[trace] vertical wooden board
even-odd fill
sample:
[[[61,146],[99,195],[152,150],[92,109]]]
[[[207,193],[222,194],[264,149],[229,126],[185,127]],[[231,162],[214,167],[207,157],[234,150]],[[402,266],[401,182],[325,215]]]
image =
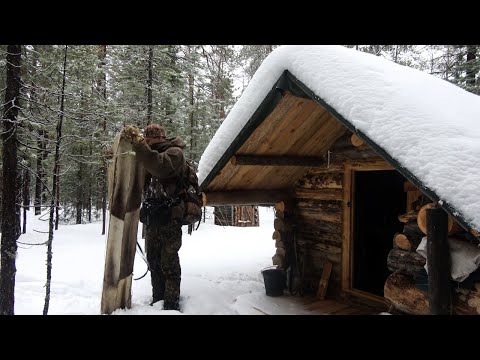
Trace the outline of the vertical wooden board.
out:
[[[419,191],[421,190],[415,190],[413,191],[407,191],[407,201],[406,212],[414,210],[416,210],[414,207],[414,202],[423,194]]]
[[[324,263],[324,265],[321,278],[320,280],[318,289],[316,297],[322,301],[325,297],[327,291],[329,279],[331,274],[333,264],[329,261],[327,259]]]
[[[342,289],[347,291],[350,287],[350,251],[351,253],[350,244],[350,231],[351,209],[349,205],[351,202],[351,191],[352,173],[352,169],[349,164],[345,164],[343,183],[343,205],[342,203],[343,211],[342,218],[343,222],[343,226],[342,255]]]
[[[131,304],[131,284],[138,228],[139,216],[145,173],[143,167],[135,158],[130,142],[121,139],[119,133],[114,140],[113,151],[114,157],[109,169],[110,174],[109,183],[110,214],[107,237],[103,286],[101,304],[101,314],[110,314],[118,308],[129,308]]]

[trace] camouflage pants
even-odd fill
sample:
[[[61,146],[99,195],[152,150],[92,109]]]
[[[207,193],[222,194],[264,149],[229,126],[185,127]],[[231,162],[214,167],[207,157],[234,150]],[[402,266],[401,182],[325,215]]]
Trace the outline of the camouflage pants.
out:
[[[164,226],[152,227],[147,227],[145,235],[146,247],[146,253],[150,268],[154,302],[163,299],[167,302],[178,302],[180,293],[181,269],[178,252],[182,244],[182,232],[181,225],[174,221]]]

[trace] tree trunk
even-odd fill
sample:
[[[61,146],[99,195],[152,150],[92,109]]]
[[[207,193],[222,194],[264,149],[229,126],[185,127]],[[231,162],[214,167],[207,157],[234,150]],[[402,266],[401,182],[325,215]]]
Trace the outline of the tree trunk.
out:
[[[49,228],[49,235],[47,245],[47,269],[46,290],[46,294],[43,312],[43,316],[48,314],[50,295],[51,275],[52,265],[52,248],[54,224],[55,197],[56,191],[52,191],[50,207]],[[64,114],[64,94],[66,74],[67,56],[68,44],[65,48],[63,68],[63,74],[62,93],[60,109],[60,117],[57,123],[56,132],[57,130],[55,145],[54,170],[53,171],[52,184],[57,184],[59,175],[60,146],[62,135],[62,126]]]
[[[2,120],[3,126],[3,151],[2,156],[3,170],[2,177],[3,181],[2,194],[1,252],[0,287],[0,315],[14,315],[14,294],[16,267],[15,263],[17,248],[17,236],[16,232],[17,222],[17,218],[14,211],[16,199],[17,161],[17,137],[16,133],[17,125],[17,119],[20,103],[19,104],[21,81],[21,45],[8,45],[6,59],[6,83],[4,111]]]
[[[21,234],[21,210],[22,206],[21,205],[23,200],[22,196],[23,186],[23,171],[22,171],[20,166],[18,166],[16,173],[17,176],[16,185],[17,188],[14,191],[16,195],[15,208],[14,208],[16,219],[16,233],[17,239]],[[17,131],[18,133],[18,128]]]
[[[476,82],[476,74],[480,71],[478,67],[475,67],[475,62],[477,54],[477,46],[473,45],[472,45],[467,46],[466,70],[466,84],[470,89],[470,87],[474,87]],[[471,89],[468,90],[471,91]]]
[[[23,208],[23,226],[22,233],[26,234],[27,215],[27,211],[29,211],[30,199],[30,178],[31,178],[29,169],[31,164],[29,160],[27,167],[29,168],[24,170],[23,183],[23,194],[22,198]]]
[[[153,79],[153,46],[149,44],[148,53],[148,66],[147,91],[147,125],[151,123],[152,114],[153,108],[152,87]]]
[[[55,230],[58,230],[59,222],[59,218],[60,198],[60,183],[59,178],[60,168],[60,164],[57,164],[57,173],[56,182],[54,187],[55,199],[56,199],[55,204]],[[63,99],[61,107],[63,108]],[[61,109],[62,113],[63,115],[63,109],[62,111]]]
[[[88,181],[88,195],[87,204],[88,218],[88,222],[91,223],[92,221],[92,176],[89,176]],[[90,140],[89,147],[89,158],[92,159],[93,153],[93,147],[92,140]],[[90,170],[92,169],[91,165],[88,166]]]
[[[83,191],[84,193],[83,184],[83,175],[84,171],[83,166],[83,160],[80,160],[77,176],[77,180],[78,182],[77,186],[76,213],[76,224],[81,224],[82,222],[83,204]],[[81,144],[80,143],[79,156],[80,154],[80,159],[82,159],[83,152],[83,148]]]
[[[65,50],[63,69],[63,75],[61,92],[60,111],[60,119],[57,125],[57,135],[56,144],[59,144],[61,139],[62,134],[62,130],[61,128],[63,120],[64,114],[65,90],[66,76],[67,52],[67,47],[66,45]],[[55,203],[55,230],[58,230],[59,222],[60,195],[60,155],[58,155],[58,159],[56,155],[54,168],[56,168],[56,175],[54,185],[54,192],[56,200]]]
[[[38,136],[37,145],[36,168],[35,188],[34,201],[34,211],[35,215],[41,215],[42,197],[42,174],[43,168],[42,159],[43,151],[40,149],[43,149],[43,140],[42,142],[43,137],[42,135],[43,131],[39,129]]]
[[[48,156],[48,152],[47,148],[49,144],[49,133],[45,129],[44,134],[43,140],[42,165],[42,173],[41,194],[41,202],[42,206],[48,202],[47,195],[47,176],[45,168],[45,163]]]
[[[165,112],[166,118],[169,122],[169,123],[173,124],[172,114],[173,116],[176,111],[176,107],[172,99],[173,93],[176,86],[176,76],[173,74],[176,70],[176,49],[175,45],[167,45],[167,54],[169,61],[169,66],[170,76],[167,77],[170,88],[170,93],[166,95],[165,102]]]
[[[46,131],[41,128],[38,132],[37,148],[37,152],[36,171],[37,173],[36,177],[34,206],[35,204],[35,215],[40,215],[42,207],[43,201],[43,197],[42,195],[44,187],[44,176],[43,161],[46,156]]]
[[[190,127],[190,158],[194,160],[196,159],[196,125],[194,115],[194,77],[192,73],[188,74],[189,95],[189,99],[190,107],[189,111]]]
[[[37,100],[36,78],[39,55],[38,50],[40,46],[36,45],[32,45],[31,57],[30,76],[31,80],[30,82],[29,95],[28,110],[33,117],[34,121],[38,119],[38,112],[35,111],[36,107],[34,104]],[[24,195],[23,204],[28,206],[26,209],[24,206],[24,215],[23,228],[22,232],[25,233],[26,231],[26,211],[30,210],[31,195],[30,197],[31,174],[30,172],[32,168],[33,163],[29,154],[28,165],[28,169],[25,173],[27,192],[24,191]],[[29,130],[32,134],[34,132],[35,128],[29,126]],[[36,206],[34,212],[37,216],[37,211]],[[42,211],[38,208],[38,215]],[[34,201],[35,204],[35,198]]]
[[[102,176],[101,185],[101,201],[102,211],[102,235],[104,235],[106,231],[106,216],[107,208],[106,210],[107,198],[107,180],[108,173],[106,157],[102,157],[101,178]],[[101,94],[104,106],[106,106],[106,75],[103,71],[97,82],[98,93]],[[100,62],[99,66],[102,70],[106,64],[106,55],[107,49],[106,45],[100,45],[100,50],[99,54]],[[107,132],[106,113],[105,111],[103,121],[103,135],[105,141],[107,138]],[[104,155],[106,152],[105,148]]]

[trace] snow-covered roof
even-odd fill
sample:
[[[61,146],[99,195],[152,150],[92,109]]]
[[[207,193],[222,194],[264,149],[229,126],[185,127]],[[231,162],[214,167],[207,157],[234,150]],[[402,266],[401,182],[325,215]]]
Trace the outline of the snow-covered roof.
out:
[[[480,230],[480,96],[472,94],[448,82],[415,69],[399,65],[376,56],[340,46],[319,46],[294,45],[278,47],[266,58],[218,130],[201,157],[198,175],[200,184],[208,176],[223,154],[262,102],[282,73],[287,70],[358,130],[374,142],[439,197],[441,204],[446,203],[459,213],[463,219],[475,228]]]

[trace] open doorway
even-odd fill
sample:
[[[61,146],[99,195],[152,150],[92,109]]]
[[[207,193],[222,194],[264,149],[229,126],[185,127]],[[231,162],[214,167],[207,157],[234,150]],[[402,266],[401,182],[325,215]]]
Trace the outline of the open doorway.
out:
[[[398,215],[405,213],[406,205],[406,197],[403,186],[405,178],[394,170],[385,170],[365,171],[357,170],[353,172],[352,193],[353,207],[352,220],[352,238],[353,242],[351,284],[352,288],[364,292],[383,297],[384,284],[390,273],[387,267],[387,256],[393,245],[394,233],[402,231],[403,225],[398,219]]]

